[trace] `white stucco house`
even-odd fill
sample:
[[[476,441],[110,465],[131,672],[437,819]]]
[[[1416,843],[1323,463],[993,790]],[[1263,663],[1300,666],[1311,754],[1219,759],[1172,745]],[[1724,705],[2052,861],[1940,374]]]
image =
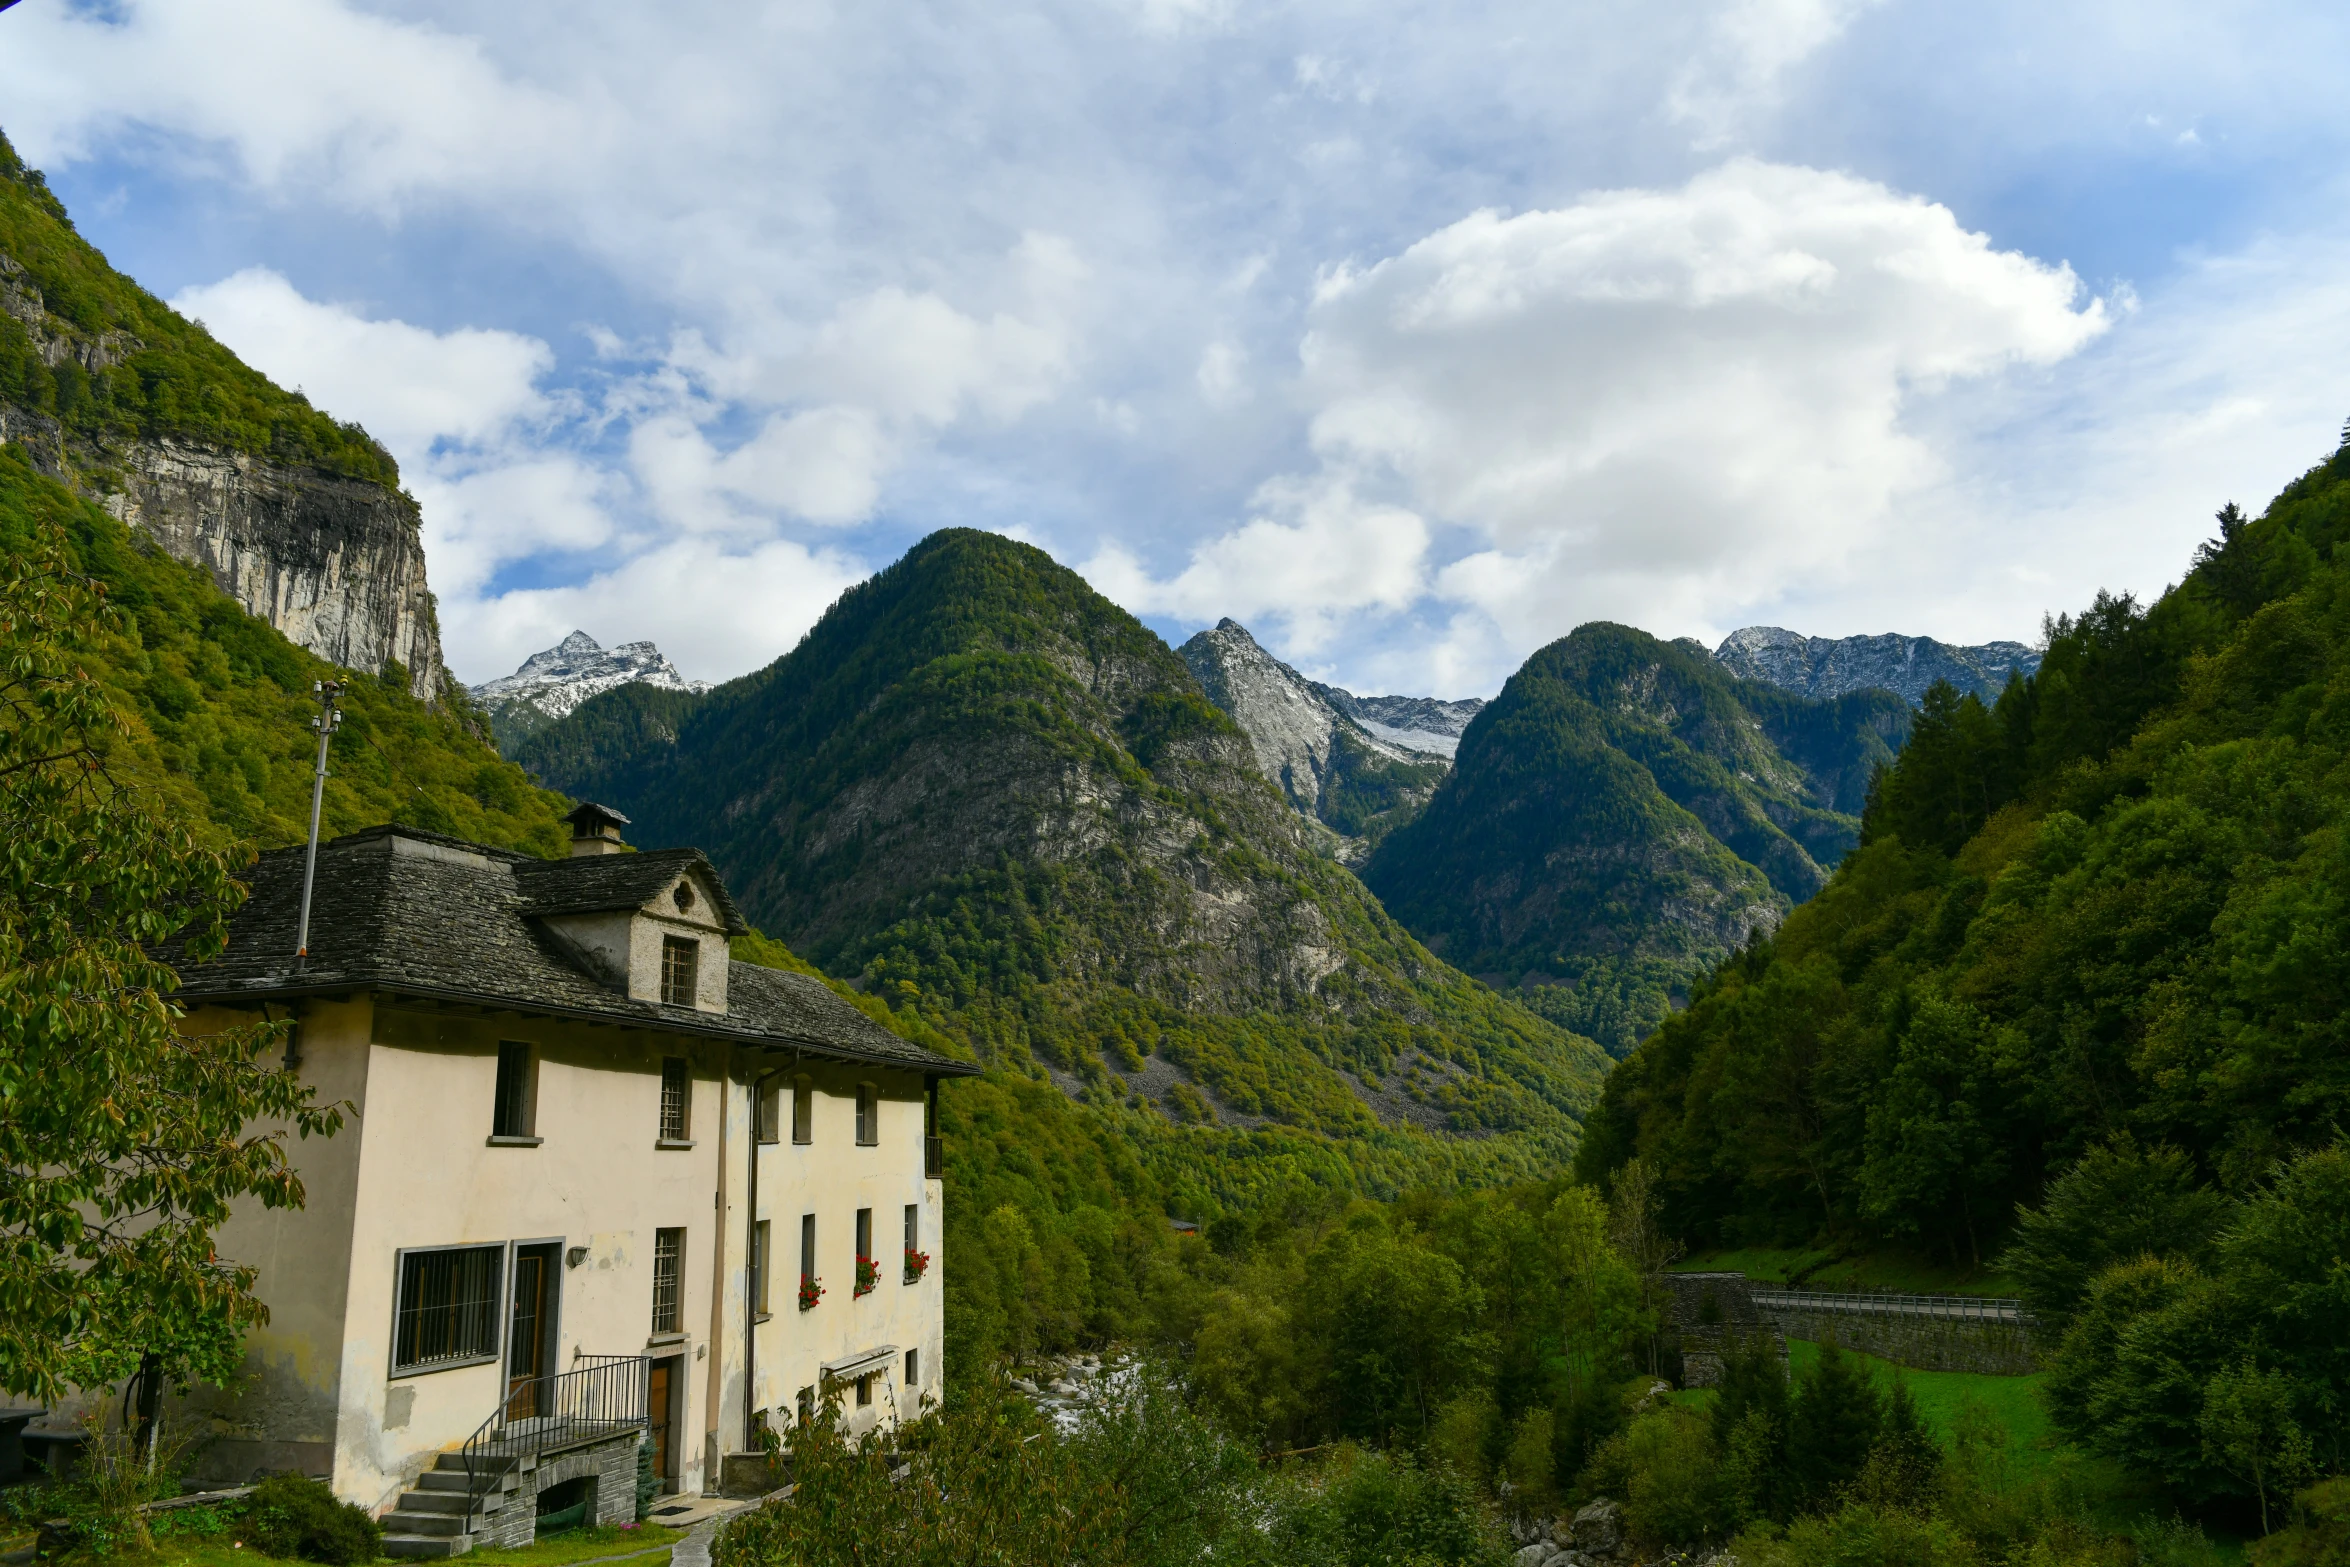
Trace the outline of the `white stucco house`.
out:
[[[616,813],[581,806],[570,859],[550,862],[394,825],[320,845],[308,962],[294,961],[304,851],[262,854],[222,956],[181,968],[188,1030],[213,1030],[263,1014],[298,1021],[288,1055],[321,1100],[353,1107],[339,1136],[289,1144],[308,1197],[300,1210],[239,1210],[218,1236],[221,1256],[255,1265],[272,1320],[250,1336],[244,1386],[194,1397],[182,1413],[217,1433],[205,1463],[216,1478],[300,1468],[383,1517],[394,1554],[455,1555],[477,1538],[518,1543],[559,1503],[611,1520],[633,1515],[638,1445],[648,1445],[663,1489],[704,1492],[829,1387],[858,1427],[910,1414],[940,1387],[942,1198],[935,1111],[939,1081],[979,1069],[909,1044],[811,978],[729,960],[728,937],[746,928],[720,879],[698,850],[627,851]]]

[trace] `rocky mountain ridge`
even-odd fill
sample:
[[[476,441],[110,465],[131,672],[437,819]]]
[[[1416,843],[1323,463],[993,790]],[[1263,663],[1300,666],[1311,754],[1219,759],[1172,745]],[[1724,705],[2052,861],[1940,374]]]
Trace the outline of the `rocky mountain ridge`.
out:
[[[1351,875],[1312,848],[1307,822],[1264,777],[1253,744],[1161,640],[1040,550],[959,528],[936,534],[840,599],[797,648],[773,665],[697,696],[633,683],[605,691],[519,744],[515,757],[553,785],[632,815],[634,842],[702,844],[754,921],[824,968],[966,1040],[984,1061],[1049,1078],[1072,1096],[1180,1122],[1353,1136],[1419,1138],[1422,1115],[1452,1131],[1493,1135],[1481,1159],[1519,1160],[1566,1142],[1603,1059],[1596,1048],[1476,985],[1413,943]]]
[[[502,745],[509,749],[519,738],[569,714],[587,699],[623,684],[640,683],[658,689],[692,693],[708,692],[711,682],[687,679],[651,640],[625,643],[608,650],[582,630],[575,630],[554,647],[533,654],[513,673],[469,688],[469,695],[484,709]]]
[[[40,472],[99,504],[177,559],[202,566],[243,609],[331,663],[376,674],[399,664],[414,695],[434,700],[445,678],[435,606],[427,583],[418,506],[398,485],[396,464],[361,429],[337,423],[244,365],[206,334],[110,267],[73,229],[59,201],[0,137],[0,442],[19,446]]]
[[[1697,645],[1665,642],[1627,627],[1594,623],[1535,653],[1465,730],[1455,768],[1422,811],[1374,848],[1361,875],[1394,915],[1440,955],[1621,1054],[1657,1023],[1700,973],[1815,892],[1855,842],[1870,775],[1907,733],[1909,710],[1896,694],[1870,688],[1823,704],[1733,677]]]
[[[1713,652],[1714,659],[1739,678],[1762,681],[1813,700],[1827,700],[1865,689],[1891,690],[1915,706],[1937,681],[1947,680],[1962,693],[1973,692],[1988,702],[1996,699],[2012,672],[2028,676],[2038,669],[2042,656],[2022,643],[2003,641],[1960,647],[1928,638],[1893,634],[1852,636],[1838,639],[1807,637],[1780,627],[1750,626],[1731,632]]]
[[[1411,751],[1453,759],[1461,734],[1487,703],[1482,698],[1442,699],[1388,695],[1361,697],[1337,687],[1310,682],[1312,689],[1340,714],[1351,719],[1374,736]]]
[[[1243,626],[1228,618],[1189,639],[1177,650],[1210,702],[1232,719],[1249,740],[1258,768],[1305,818],[1328,832],[1334,849],[1343,860],[1357,860],[1379,834],[1423,805],[1447,767],[1446,758],[1391,739],[1339,709],[1332,697],[1359,704],[1350,694],[1311,682],[1265,650]],[[1372,702],[1409,703],[1409,698],[1373,698]],[[1392,734],[1406,732],[1396,725],[1378,725]]]

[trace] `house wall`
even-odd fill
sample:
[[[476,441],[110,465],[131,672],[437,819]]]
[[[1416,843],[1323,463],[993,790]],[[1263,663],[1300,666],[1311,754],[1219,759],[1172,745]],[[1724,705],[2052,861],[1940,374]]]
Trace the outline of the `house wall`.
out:
[[[384,1506],[438,1452],[460,1443],[497,1409],[508,1373],[501,1360],[395,1377],[390,1363],[398,1251],[463,1244],[555,1242],[566,1250],[556,1277],[554,1370],[568,1370],[579,1355],[680,1355],[688,1362],[683,1429],[698,1429],[692,1364],[708,1354],[709,1256],[716,1243],[719,1146],[709,1131],[723,1114],[725,1045],[630,1029],[386,1007],[376,1013],[368,1093],[366,1143],[352,1218],[349,1302],[342,1347],[342,1431],[333,1479],[338,1494],[370,1506]],[[537,1050],[536,1147],[488,1145],[499,1042],[528,1042]],[[656,1341],[651,1333],[654,1230],[685,1229],[679,1334]],[[675,1054],[691,1062],[690,1147],[658,1148],[661,1059]],[[698,1456],[688,1443],[682,1481],[699,1485]],[[574,1247],[586,1249],[580,1265],[568,1265]]]
[[[776,1430],[788,1425],[799,1389],[818,1385],[820,1367],[886,1344],[897,1348],[875,1385],[875,1404],[864,1412],[845,1400],[842,1413],[858,1425],[916,1413],[922,1393],[939,1396],[943,1345],[941,1183],[923,1177],[924,1087],[918,1074],[826,1063],[805,1063],[791,1069],[810,1076],[815,1093],[810,1144],[791,1142],[789,1074],[784,1078],[778,1142],[760,1146],[759,1215],[770,1223],[775,1247],[768,1319],[758,1325],[752,1408],[766,1409]],[[796,1304],[801,1216],[817,1215],[818,1273],[826,1293],[805,1313]],[[882,1269],[876,1289],[862,1298],[854,1296],[854,1215],[858,1208],[873,1209],[874,1255]],[[918,1284],[902,1282],[903,1208],[916,1203],[930,1267]],[[871,1147],[855,1142],[855,1092],[859,1082],[872,1082],[879,1092],[878,1141]],[[721,1432],[725,1452],[749,1451],[740,1380],[732,1384]],[[918,1349],[922,1386],[904,1386],[904,1353]]]
[[[289,1466],[328,1476],[339,1496],[381,1512],[440,1453],[459,1445],[495,1411],[505,1391],[505,1357],[405,1376],[391,1369],[398,1255],[404,1248],[556,1242],[555,1371],[582,1355],[677,1356],[682,1369],[672,1427],[680,1490],[713,1488],[722,1455],[749,1449],[744,1370],[750,1280],[748,1163],[754,1078],[791,1057],[655,1031],[361,999],[309,1005],[302,1072],[324,1098],[357,1106],[340,1136],[288,1145],[309,1197],[302,1210],[240,1209],[219,1233],[222,1257],[256,1264],[273,1321],[250,1337],[249,1388],[197,1402],[224,1435],[214,1466],[224,1479]],[[915,1412],[921,1393],[938,1394],[942,1369],[942,1191],[923,1176],[922,1078],[913,1072],[802,1063],[816,1090],[812,1144],[791,1144],[787,1085],[779,1143],[762,1146],[758,1208],[775,1237],[772,1315],[757,1327],[756,1404],[782,1421],[819,1366],[887,1343],[896,1347],[867,1420]],[[499,1042],[528,1042],[536,1055],[535,1146],[490,1145]],[[686,1231],[678,1334],[652,1335],[653,1231],[673,1225]],[[690,1148],[657,1148],[661,1059],[676,1054],[691,1062]],[[799,1215],[818,1213],[825,1299],[807,1314],[795,1309]],[[873,1294],[853,1299],[853,1215],[871,1207],[881,1279]],[[918,1203],[930,1270],[917,1285],[903,1284],[899,1252],[904,1204]],[[863,1080],[880,1089],[879,1143],[855,1143],[855,1088]],[[905,1349],[920,1350],[923,1387],[901,1386]],[[190,1027],[218,1027],[238,1014],[198,1013]]]
[[[364,1137],[365,1115],[348,1113],[342,1131],[330,1139],[302,1139],[289,1132],[284,1146],[304,1185],[304,1207],[271,1210],[254,1201],[239,1205],[215,1236],[219,1256],[257,1268],[256,1290],[270,1308],[270,1321],[247,1334],[244,1385],[234,1398],[205,1388],[178,1402],[183,1425],[213,1438],[198,1460],[198,1473],[237,1479],[257,1471],[292,1469],[323,1476],[332,1472],[342,1392],[341,1338],[348,1309],[351,1245]],[[321,1103],[366,1104],[372,1060],[372,1004],[364,998],[351,1001],[306,1001],[300,1007],[299,1072]],[[253,1021],[257,1013],[209,1007],[193,1011],[182,1026],[192,1034],[210,1034]]]

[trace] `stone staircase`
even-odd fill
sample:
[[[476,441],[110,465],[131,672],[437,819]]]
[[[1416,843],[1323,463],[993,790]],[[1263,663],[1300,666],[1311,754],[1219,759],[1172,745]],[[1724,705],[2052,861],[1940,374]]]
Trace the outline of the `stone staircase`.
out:
[[[461,1454],[442,1452],[433,1467],[420,1474],[415,1485],[402,1494],[395,1509],[380,1520],[384,1531],[380,1548],[388,1557],[441,1558],[464,1554],[471,1549],[475,1536],[465,1531],[469,1513],[478,1519],[499,1509],[520,1482],[520,1464],[512,1459],[492,1461],[484,1473],[469,1479]]]

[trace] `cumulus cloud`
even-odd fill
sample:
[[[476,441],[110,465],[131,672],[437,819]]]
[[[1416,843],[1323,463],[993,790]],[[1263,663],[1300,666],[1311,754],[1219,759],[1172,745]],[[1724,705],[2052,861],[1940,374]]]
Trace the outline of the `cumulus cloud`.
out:
[[[1081,570],[1100,591],[1134,610],[1197,621],[1229,616],[1277,618],[1284,624],[1286,646],[1301,654],[1316,651],[1328,642],[1340,611],[1374,608],[1401,611],[1425,592],[1429,529],[1421,517],[1403,508],[1364,499],[1344,475],[1326,474],[1271,480],[1257,494],[1257,516],[1197,551],[1183,571],[1166,582],[1154,580],[1131,553],[1114,544],[1106,545]]]
[[[1441,594],[1484,611],[1521,651],[1592,617],[1671,625],[1837,563],[1889,526],[1894,501],[1943,475],[1939,454],[1904,422],[1907,410],[1952,382],[2064,359],[2105,329],[2108,315],[2067,269],[1998,250],[1940,206],[1849,176],[1738,159],[1674,189],[1606,191],[1555,211],[1474,214],[1367,268],[1337,270],[1320,286],[1300,353],[1318,471],[1267,491],[1317,497],[1314,526],[1282,533],[1350,566],[1288,570],[1254,546],[1273,525],[1257,518],[1197,552],[1181,574],[1151,590],[1169,608],[1226,593],[1326,612],[1393,603],[1394,582],[1350,563],[1398,547],[1398,515],[1467,528],[1476,544],[1435,576]]]
[[[547,405],[537,383],[553,367],[554,355],[544,342],[514,332],[467,328],[441,333],[396,320],[370,319],[349,306],[309,300],[273,269],[255,267],[210,284],[184,289],[170,301],[174,309],[205,324],[250,364],[284,385],[301,388],[319,405],[361,422],[404,461],[422,458],[437,441],[479,445],[503,435],[515,422],[544,414]]]

